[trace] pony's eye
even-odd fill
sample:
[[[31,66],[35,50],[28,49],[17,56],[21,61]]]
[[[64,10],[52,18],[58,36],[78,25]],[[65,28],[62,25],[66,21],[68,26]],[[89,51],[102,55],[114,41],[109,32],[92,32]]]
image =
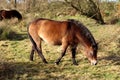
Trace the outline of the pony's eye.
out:
[[[93,57],[93,51],[90,51],[90,53]]]

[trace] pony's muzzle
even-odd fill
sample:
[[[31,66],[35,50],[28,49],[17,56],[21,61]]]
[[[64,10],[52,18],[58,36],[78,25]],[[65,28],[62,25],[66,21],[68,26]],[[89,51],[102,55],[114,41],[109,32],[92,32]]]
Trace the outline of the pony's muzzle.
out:
[[[92,60],[91,63],[91,65],[97,65],[97,60]]]

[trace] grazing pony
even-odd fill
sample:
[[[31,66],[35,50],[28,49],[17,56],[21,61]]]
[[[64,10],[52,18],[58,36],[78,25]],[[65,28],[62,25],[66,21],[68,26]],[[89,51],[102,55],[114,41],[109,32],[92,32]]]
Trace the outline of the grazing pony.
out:
[[[30,39],[32,43],[32,48],[30,56],[30,60],[33,61],[33,59],[34,51],[38,51],[37,52],[41,58],[44,63],[48,63],[47,62],[42,53],[41,46],[41,41],[45,41],[47,43],[55,45],[60,45],[62,46],[62,50],[61,55],[55,62],[57,64],[59,64],[60,61],[65,54],[68,47],[69,46],[71,47],[72,59],[74,65],[77,65],[77,63],[75,59],[76,51],[76,49],[79,43],[81,43],[85,48],[85,54],[88,59],[91,63],[92,64],[96,65],[97,63],[97,52],[98,48],[97,43],[96,43],[94,38],[91,33],[83,24],[78,21],[73,19],[69,19],[66,21],[57,21],[41,18],[38,19],[32,22],[31,23],[28,28],[28,34]]]
[[[18,18],[19,22],[20,21],[22,20],[22,16],[18,11],[14,10],[8,10],[10,11],[4,10],[0,10],[0,20],[6,19],[17,18]]]

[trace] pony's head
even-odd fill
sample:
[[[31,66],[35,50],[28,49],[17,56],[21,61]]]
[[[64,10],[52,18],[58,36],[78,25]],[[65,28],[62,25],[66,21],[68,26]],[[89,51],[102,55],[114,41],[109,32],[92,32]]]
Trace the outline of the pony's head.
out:
[[[88,59],[91,63],[92,64],[96,65],[97,63],[97,56],[98,46],[93,36],[89,30],[86,28],[88,27],[86,27],[80,22],[73,19],[71,19],[67,20],[73,23],[78,27],[77,31],[78,31],[77,37],[81,43],[82,43],[85,48],[85,52],[86,50],[85,55],[86,55]]]
[[[94,44],[96,45],[91,45],[90,47],[86,48],[86,53],[85,53],[88,59],[91,63],[91,65],[96,65],[97,63],[97,54],[98,48],[98,44]]]

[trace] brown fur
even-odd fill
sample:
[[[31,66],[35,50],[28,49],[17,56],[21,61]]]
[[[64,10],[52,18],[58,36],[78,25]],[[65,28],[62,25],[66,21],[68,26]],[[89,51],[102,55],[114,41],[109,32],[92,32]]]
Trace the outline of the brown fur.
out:
[[[19,21],[22,20],[22,15],[16,10],[8,10],[10,11],[4,10],[0,10],[0,20],[7,19],[16,18],[14,17],[18,18]]]
[[[80,24],[79,23],[78,21],[74,20],[70,19],[72,20],[64,21],[56,21],[47,19],[43,19],[42,18],[38,19],[32,22],[28,28],[28,32],[31,42],[32,40],[33,45],[30,57],[31,60],[33,60],[33,56],[35,49],[41,57],[44,63],[48,63],[47,62],[42,53],[41,46],[41,41],[44,41],[49,44],[57,45],[61,45],[62,47],[62,52],[60,57],[56,60],[56,64],[59,64],[60,61],[65,54],[66,50],[69,47],[67,46],[71,46],[72,56],[73,64],[77,64],[75,59],[76,49],[76,48],[79,43],[83,44],[84,48],[85,46],[86,51],[86,55],[90,61],[96,61],[97,59],[97,45],[91,33],[90,32],[84,25]],[[95,50],[93,49],[96,48]],[[84,32],[85,31],[87,32]]]

